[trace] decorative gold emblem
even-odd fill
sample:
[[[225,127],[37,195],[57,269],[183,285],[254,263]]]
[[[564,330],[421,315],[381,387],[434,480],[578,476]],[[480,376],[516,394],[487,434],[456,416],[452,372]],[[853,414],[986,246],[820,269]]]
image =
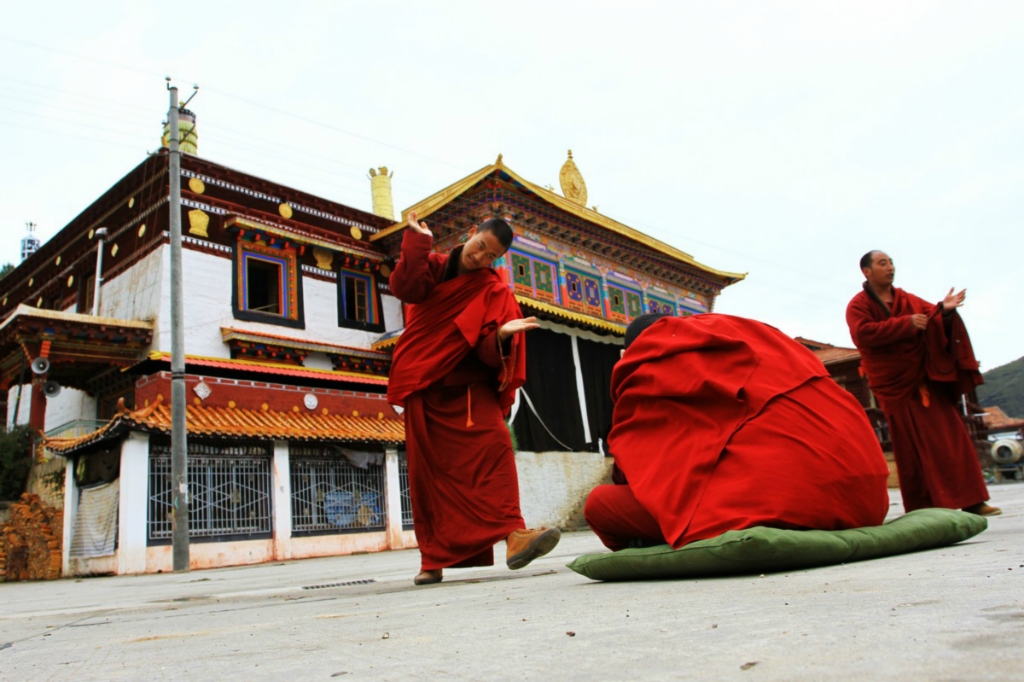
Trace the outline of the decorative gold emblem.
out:
[[[291,219],[293,214],[292,208],[288,203],[283,203],[279,205],[279,211],[280,215],[286,219]]]
[[[384,277],[389,277],[391,273],[390,267],[386,264],[382,264],[379,270],[380,274]]]
[[[197,194],[203,194],[205,191],[205,186],[202,180],[196,177],[191,177],[188,182],[189,189],[193,192]]]
[[[118,245],[116,243],[112,246],[111,251],[111,256],[115,258],[117,254],[119,249]]]
[[[188,214],[190,226],[189,233],[201,237],[208,237],[207,229],[209,224],[209,216],[201,210],[197,209],[192,209]]]
[[[353,226],[350,230],[350,234],[354,240],[361,240],[362,234],[361,230],[357,227]]]
[[[58,266],[60,265],[62,258],[61,256],[58,256],[55,261],[55,265]]]
[[[313,254],[317,264],[317,267],[324,270],[331,270],[334,256],[333,252],[325,248],[317,246],[313,248]]]
[[[8,298],[9,297],[5,296],[2,302],[2,306],[6,306],[8,302]]]
[[[69,288],[73,286],[74,280],[74,276],[70,274],[67,281],[67,285]]]
[[[32,277],[28,282],[28,286],[31,287],[33,286],[34,282],[34,277]]]
[[[42,306],[43,298],[40,296],[37,300],[36,307],[37,305],[37,308]]]
[[[135,201],[134,197],[130,197],[127,204],[129,209],[133,208]]]
[[[95,231],[94,229],[90,229],[88,235],[88,239],[92,240],[95,233]]]
[[[138,235],[140,238],[144,236],[146,231],[146,225],[142,224],[139,229],[138,231]]]
[[[585,206],[587,198],[587,191],[585,183],[576,165],[573,160],[571,150],[568,150],[568,160],[563,165],[559,174],[560,185],[565,198],[581,206]]]

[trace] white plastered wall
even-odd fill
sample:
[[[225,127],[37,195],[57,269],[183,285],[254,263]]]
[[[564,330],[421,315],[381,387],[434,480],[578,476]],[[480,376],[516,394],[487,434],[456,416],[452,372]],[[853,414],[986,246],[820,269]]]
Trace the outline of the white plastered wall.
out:
[[[231,259],[185,248],[183,252],[183,284],[185,305],[186,353],[192,355],[229,358],[228,346],[222,340],[221,327],[228,327],[322,343],[368,348],[381,334],[338,327],[337,283],[304,276],[302,281],[305,329],[235,319],[232,310],[232,289],[234,285]],[[162,289],[157,334],[162,347],[154,340],[154,349],[170,351],[170,326],[169,261],[165,265],[165,285]],[[400,303],[392,296],[382,296],[382,303],[386,329],[390,330],[401,327]],[[326,369],[331,367],[325,356],[317,359],[312,353],[307,366]]]

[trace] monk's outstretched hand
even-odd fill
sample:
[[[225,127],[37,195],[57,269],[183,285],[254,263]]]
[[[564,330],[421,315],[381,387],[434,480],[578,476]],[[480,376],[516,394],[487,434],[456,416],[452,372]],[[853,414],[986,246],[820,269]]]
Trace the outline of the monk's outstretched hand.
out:
[[[912,322],[914,326],[918,331],[922,331],[926,329],[928,322],[928,315],[921,313],[916,314],[911,315]]]
[[[418,222],[418,216],[415,211],[411,211],[407,216],[407,226],[411,229],[422,234],[431,235],[432,237],[432,234],[425,222]]]
[[[951,288],[942,303],[944,311],[951,311],[963,305],[966,293],[966,289],[962,290],[958,293],[954,294],[954,288]]]
[[[536,317],[527,317],[527,318],[512,320],[501,327],[498,332],[498,339],[503,342],[508,338],[516,334],[525,332],[532,329],[536,329],[540,327],[536,320]]]

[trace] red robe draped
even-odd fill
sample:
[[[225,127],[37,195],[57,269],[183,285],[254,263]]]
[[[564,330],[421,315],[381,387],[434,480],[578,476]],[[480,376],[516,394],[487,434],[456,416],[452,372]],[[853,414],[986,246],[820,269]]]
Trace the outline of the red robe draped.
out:
[[[514,400],[515,390],[525,382],[525,342],[522,335],[512,336],[504,350],[497,340],[497,330],[507,321],[523,317],[514,298],[493,269],[486,268],[455,276],[458,250],[451,257],[430,253],[432,238],[409,230],[403,239],[403,255],[390,280],[391,292],[410,305],[406,308],[406,325],[395,350],[389,379],[388,402],[404,407],[407,457],[414,526],[424,569],[493,565],[493,545],[524,525],[519,506],[519,490],[514,454],[504,417]]]
[[[612,396],[615,403],[609,447],[629,483],[625,486],[600,486],[588,498],[587,511],[602,529],[623,528],[627,534],[643,527],[641,508],[660,531],[660,539],[677,548],[727,531],[762,525],[785,528],[840,529],[881,524],[888,507],[886,480],[888,472],[880,446],[861,405],[834,381],[814,354],[772,327],[751,320],[716,314],[659,320],[636,339],[612,373]],[[620,507],[620,521],[607,516],[625,496],[636,500]],[[623,545],[605,540],[615,550]]]
[[[976,451],[960,415],[957,403],[959,396],[983,383],[968,334],[960,316],[954,311],[948,316],[942,315],[942,307],[933,305],[899,288],[894,288],[894,299],[889,310],[865,291],[858,293],[848,305],[846,316],[852,338],[861,353],[861,363],[869,384],[888,419],[905,511],[929,507],[964,508],[987,500],[988,496]],[[912,323],[912,314],[929,315],[927,327],[922,333]]]

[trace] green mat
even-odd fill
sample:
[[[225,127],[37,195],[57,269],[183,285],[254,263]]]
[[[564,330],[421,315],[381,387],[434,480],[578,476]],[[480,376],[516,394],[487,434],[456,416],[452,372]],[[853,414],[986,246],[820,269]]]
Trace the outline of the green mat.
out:
[[[593,580],[616,581],[702,577],[753,574],[810,568],[865,560],[948,546],[977,535],[987,528],[987,520],[980,516],[956,510],[932,508],[913,511],[880,526],[839,531],[785,530],[763,527],[727,532],[715,538],[695,542],[676,550],[667,545],[580,556],[567,566],[573,570]]]

